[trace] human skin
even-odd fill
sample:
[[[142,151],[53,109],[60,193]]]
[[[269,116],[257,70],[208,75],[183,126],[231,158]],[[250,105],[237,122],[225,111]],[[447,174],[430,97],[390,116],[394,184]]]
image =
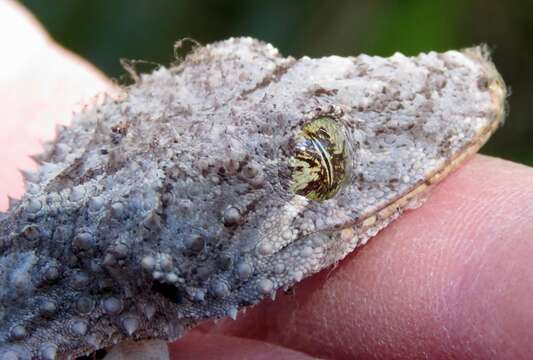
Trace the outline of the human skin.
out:
[[[241,312],[237,321],[227,320],[203,325],[169,346],[173,359],[285,359],[332,358],[390,358],[527,359],[533,351],[533,265],[533,168],[485,156],[476,156],[435,188],[423,206],[407,213],[371,240],[368,245],[353,253],[337,265],[299,283],[288,295],[280,291],[275,301],[267,300],[245,313]],[[34,19],[16,3],[0,0],[0,42],[3,46],[0,61],[0,93],[1,99],[0,148],[0,209],[7,209],[7,194],[17,197],[23,193],[22,177],[16,169],[36,169],[28,155],[41,151],[40,141],[53,139],[55,123],[68,123],[73,107],[102,91],[117,92],[111,82],[89,64],[54,44]]]

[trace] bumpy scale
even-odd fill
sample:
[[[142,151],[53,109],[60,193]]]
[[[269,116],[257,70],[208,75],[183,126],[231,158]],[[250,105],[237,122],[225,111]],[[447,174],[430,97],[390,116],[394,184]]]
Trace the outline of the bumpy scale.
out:
[[[260,301],[337,261],[399,216],[404,209],[417,205],[428,188],[477,150],[504,119],[506,88],[482,47],[408,57],[398,53],[388,58],[363,55],[357,57],[283,58],[273,46],[248,38],[238,38],[197,48],[178,65],[141,76],[137,83],[126,89],[122,100],[112,100],[76,116],[71,127],[63,129],[41,157],[42,167],[27,177],[27,194],[0,217],[0,359],[52,359],[81,355],[129,339],[175,339],[203,319],[227,316],[236,318],[238,309]]]

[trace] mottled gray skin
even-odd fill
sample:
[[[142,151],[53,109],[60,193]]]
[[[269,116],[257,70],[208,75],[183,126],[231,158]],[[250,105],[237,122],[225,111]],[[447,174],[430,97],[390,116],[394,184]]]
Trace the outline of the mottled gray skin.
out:
[[[88,353],[124,340],[152,338],[174,339],[203,319],[228,316],[235,318],[238,310],[295,283],[337,261],[396,218],[404,208],[417,205],[418,196],[396,206],[395,210],[378,212],[422,184],[430,184],[429,177],[450,164],[502,118],[505,87],[482,49],[423,54],[412,58],[397,54],[389,58],[367,57],[283,58],[274,47],[248,38],[226,40],[197,49],[176,67],[158,69],[127,89],[122,100],[110,100],[75,117],[72,127],[62,130],[43,156],[41,169],[27,178],[27,194],[0,217],[0,359],[51,359]],[[340,192],[327,201],[312,201],[290,192],[290,159],[293,154],[293,142],[305,122],[324,114],[343,125],[350,144],[350,175]]]

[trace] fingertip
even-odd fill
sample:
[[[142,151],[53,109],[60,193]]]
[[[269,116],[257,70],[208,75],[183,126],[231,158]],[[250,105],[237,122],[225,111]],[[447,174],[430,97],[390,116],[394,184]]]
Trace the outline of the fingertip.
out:
[[[2,167],[0,167],[0,211],[7,209],[9,195],[18,199],[24,192],[23,179],[17,169],[36,170],[36,164],[28,157],[43,151],[42,142],[52,140],[54,136],[56,123],[67,124],[71,121],[73,107],[102,91],[111,92],[117,91],[105,76],[84,60],[60,47],[53,42],[32,15],[20,5],[12,1],[1,1],[0,6],[0,38],[4,50],[0,59],[0,97],[2,101],[2,119],[0,135],[0,142],[2,146]]]
[[[169,344],[169,350],[171,359],[176,360],[201,359],[205,360],[226,359],[237,359],[260,360],[275,359],[298,360],[309,360],[314,358],[303,353],[264,342],[253,340],[222,335],[206,334],[202,334],[195,332],[191,332],[183,338]]]
[[[334,269],[327,269],[297,285],[293,296],[279,296],[277,302],[260,306],[249,314],[253,321],[244,320],[242,330],[235,326],[228,328],[234,335],[249,336],[248,327],[262,321],[267,324],[263,330],[252,336],[320,356],[345,358],[414,357],[422,353],[432,357],[459,358],[524,358],[533,351],[529,341],[533,324],[533,311],[529,303],[533,295],[533,269],[530,265],[533,248],[533,188],[533,169],[494,158],[477,156],[435,188],[427,202],[417,210],[409,211],[354,254],[350,255]]]

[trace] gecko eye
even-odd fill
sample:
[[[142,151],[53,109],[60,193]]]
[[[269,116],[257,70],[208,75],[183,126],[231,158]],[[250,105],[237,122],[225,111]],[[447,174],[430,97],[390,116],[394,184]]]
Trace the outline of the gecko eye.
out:
[[[348,149],[345,132],[342,124],[329,117],[319,117],[305,124],[302,129],[301,133],[297,136],[293,156],[290,162],[291,178],[290,190],[311,200],[326,200],[334,196],[341,188],[345,180],[348,167]]]

